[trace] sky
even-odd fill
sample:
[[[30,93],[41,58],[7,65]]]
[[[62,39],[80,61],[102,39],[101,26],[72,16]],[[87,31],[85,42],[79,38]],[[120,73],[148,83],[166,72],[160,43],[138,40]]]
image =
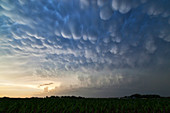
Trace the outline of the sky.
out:
[[[158,94],[162,96],[170,96],[170,37],[170,0],[0,0],[0,97],[6,96],[11,97],[28,97],[37,96],[39,97],[55,95],[59,96],[64,95],[70,95],[90,97],[117,97],[134,94],[134,93],[147,94]]]

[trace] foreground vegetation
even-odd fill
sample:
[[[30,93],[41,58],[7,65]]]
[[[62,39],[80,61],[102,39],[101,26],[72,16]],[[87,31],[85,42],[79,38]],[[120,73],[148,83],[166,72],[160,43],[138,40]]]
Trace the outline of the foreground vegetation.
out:
[[[103,98],[98,99],[92,98],[73,98],[71,97],[57,98],[53,97],[55,98],[26,98],[22,99],[14,98],[0,98],[0,113],[170,113],[170,99],[166,98],[162,98],[142,99],[123,99]]]

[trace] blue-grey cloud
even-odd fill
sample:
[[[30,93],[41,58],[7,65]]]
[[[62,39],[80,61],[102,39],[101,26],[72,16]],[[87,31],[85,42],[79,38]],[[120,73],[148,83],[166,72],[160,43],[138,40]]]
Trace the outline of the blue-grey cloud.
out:
[[[80,72],[84,75],[77,77],[84,84],[89,87],[110,85],[121,84],[120,81],[127,83],[135,81],[136,79],[129,80],[128,78],[133,78],[140,77],[128,71],[124,74],[123,70],[125,69],[129,70],[134,69],[147,68],[151,69],[162,64],[170,65],[167,61],[170,56],[170,7],[170,2],[167,0],[103,0],[40,0],[40,1],[34,0],[0,0],[0,57],[3,55],[8,55],[29,56],[29,61],[34,59],[33,73],[37,75],[46,76],[52,76],[63,75],[64,72]],[[127,76],[128,73],[133,75],[133,77]],[[116,69],[122,70],[117,73]],[[105,77],[103,72],[107,73]],[[117,79],[121,76],[121,80]]]

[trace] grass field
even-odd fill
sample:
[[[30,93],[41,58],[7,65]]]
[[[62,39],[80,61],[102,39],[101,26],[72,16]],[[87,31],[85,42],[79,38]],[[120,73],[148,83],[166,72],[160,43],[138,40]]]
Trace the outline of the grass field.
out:
[[[0,113],[170,113],[170,99],[165,98],[157,99],[122,99],[102,98],[98,99],[92,98],[27,98],[23,99],[9,98],[1,98],[0,101]]]

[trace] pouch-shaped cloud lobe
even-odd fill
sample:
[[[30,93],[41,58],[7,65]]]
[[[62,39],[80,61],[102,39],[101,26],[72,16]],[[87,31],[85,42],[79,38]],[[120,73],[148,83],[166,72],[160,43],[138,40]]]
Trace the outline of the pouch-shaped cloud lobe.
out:
[[[82,72],[89,77],[90,81],[86,81],[89,87],[95,82],[91,81],[93,77],[98,80],[103,83],[110,84],[110,82],[104,82],[105,77],[102,78],[102,71],[108,73],[108,77],[113,82],[112,78],[116,78],[120,73],[124,74],[122,71],[117,72],[113,71],[117,69],[119,70],[141,68],[145,67],[151,69],[155,66],[164,65],[165,62],[168,66],[170,65],[167,61],[170,56],[170,21],[170,2],[167,0],[92,0],[17,0],[1,0],[0,3],[0,47],[1,55],[9,55],[29,56],[30,60],[34,60],[35,65],[34,66],[34,74],[49,76],[54,76],[61,75],[62,72]],[[127,81],[129,76],[125,74],[121,78],[122,80]],[[80,74],[78,78],[82,83],[82,80]],[[99,83],[95,83],[96,87]],[[126,72],[130,74],[130,71]],[[135,76],[139,75],[132,75]]]

